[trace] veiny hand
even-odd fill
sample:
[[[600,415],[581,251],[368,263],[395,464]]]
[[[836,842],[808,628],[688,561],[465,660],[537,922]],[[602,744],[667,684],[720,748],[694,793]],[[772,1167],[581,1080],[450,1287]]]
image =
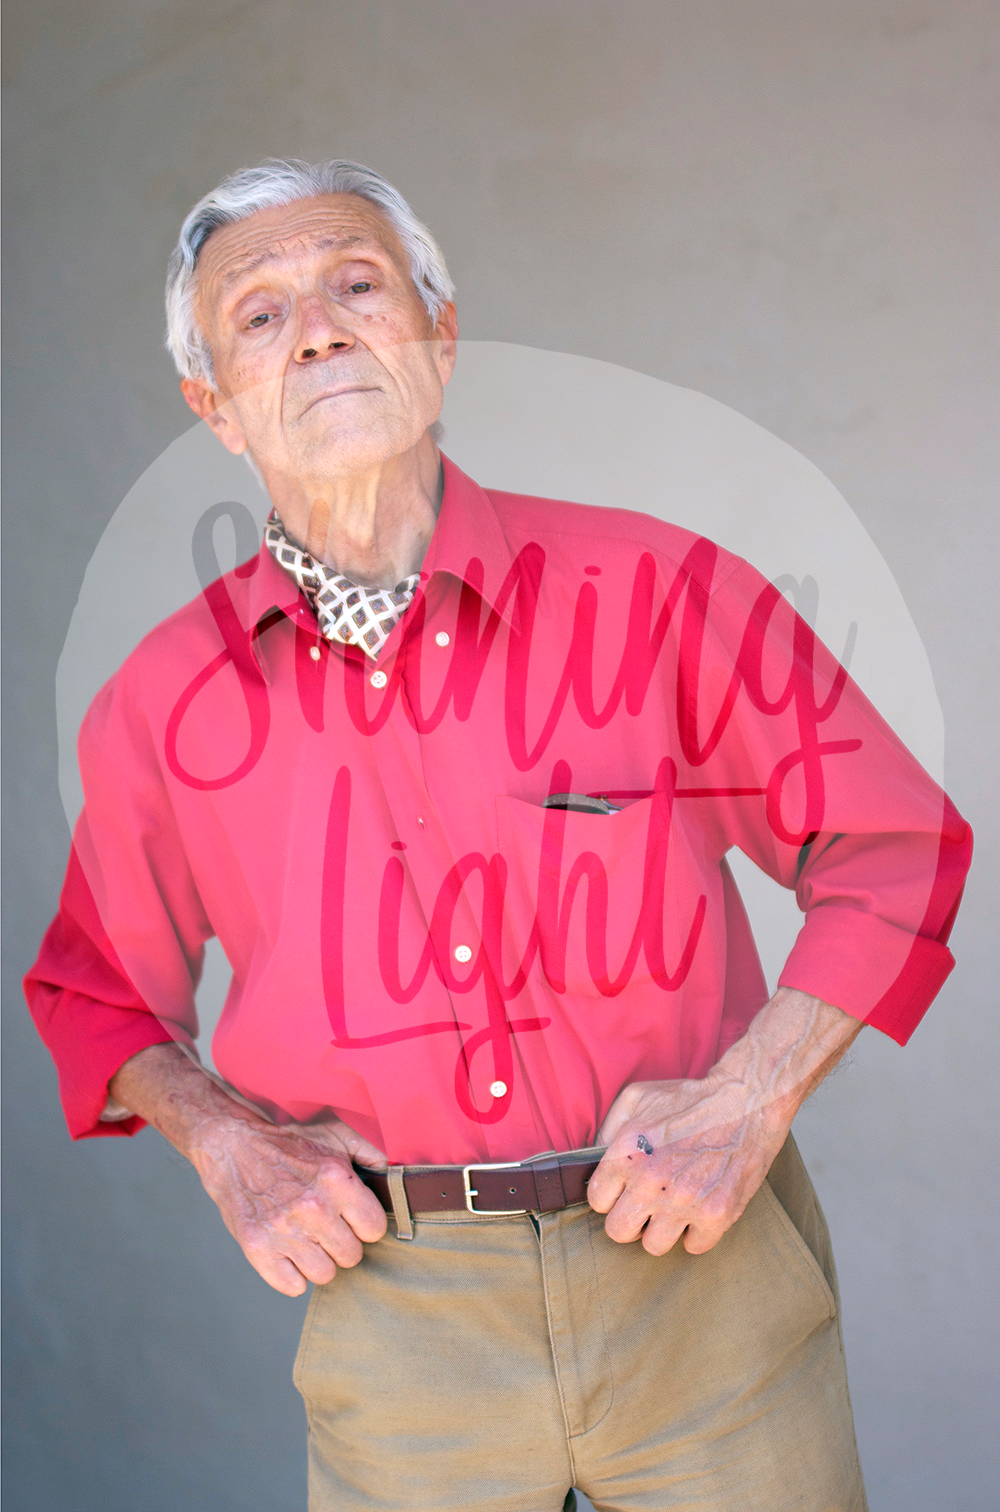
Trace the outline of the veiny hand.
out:
[[[288,1296],[302,1295],[309,1281],[324,1285],[332,1279],[338,1266],[349,1268],[361,1261],[364,1243],[379,1240],[387,1230],[386,1215],[380,1203],[352,1169],[352,1159],[366,1167],[386,1169],[386,1157],[340,1120],[313,1126],[275,1125],[223,1116],[205,1122],[198,1130],[197,1144],[188,1152],[208,1193],[218,1205],[226,1225],[255,1269],[272,1287]]]
[[[608,1214],[605,1230],[615,1242],[626,1243],[639,1239],[650,1254],[663,1255],[682,1237],[687,1252],[698,1255],[712,1248],[741,1214],[762,1182],[787,1133],[789,1122],[749,1112],[733,1089],[706,1079],[632,1083],[615,1100],[597,1138],[609,1147],[588,1186],[588,1200],[595,1211]]]
[[[608,1148],[588,1186],[588,1199],[593,1210],[607,1214],[606,1231],[613,1240],[625,1244],[639,1238],[649,1254],[664,1255],[682,1236],[685,1250],[696,1255],[711,1249],[740,1216],[759,1187],[787,1135],[799,1106],[840,1058],[863,1025],[835,1007],[795,989],[781,987],[750,1024],[745,1036],[731,1047],[704,1079],[633,1083],[616,1097],[597,1137]]]

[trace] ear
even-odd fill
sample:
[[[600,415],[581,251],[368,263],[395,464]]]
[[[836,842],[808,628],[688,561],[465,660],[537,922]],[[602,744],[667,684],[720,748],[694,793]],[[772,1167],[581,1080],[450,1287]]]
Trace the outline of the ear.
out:
[[[436,345],[435,360],[442,384],[447,384],[453,372],[456,360],[458,332],[456,308],[454,302],[448,302],[442,307],[434,327],[433,338]]]
[[[186,401],[193,411],[204,420],[231,453],[239,455],[247,450],[248,442],[231,404],[214,391],[206,380],[186,378],[181,381],[180,387]]]

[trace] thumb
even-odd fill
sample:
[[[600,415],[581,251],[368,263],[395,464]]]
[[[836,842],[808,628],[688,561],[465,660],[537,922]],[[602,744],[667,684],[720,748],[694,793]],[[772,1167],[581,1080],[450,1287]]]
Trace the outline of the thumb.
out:
[[[388,1164],[386,1155],[343,1121],[336,1118],[325,1122],[306,1125],[292,1123],[286,1126],[296,1130],[313,1143],[329,1153],[342,1156],[346,1154],[353,1162],[370,1169],[385,1170]]]
[[[347,1126],[342,1124],[341,1133],[344,1144],[353,1162],[368,1169],[385,1171],[388,1165],[387,1156],[376,1146]]]
[[[598,1132],[596,1144],[608,1146],[633,1116],[633,1100],[627,1088],[616,1098],[608,1112]]]

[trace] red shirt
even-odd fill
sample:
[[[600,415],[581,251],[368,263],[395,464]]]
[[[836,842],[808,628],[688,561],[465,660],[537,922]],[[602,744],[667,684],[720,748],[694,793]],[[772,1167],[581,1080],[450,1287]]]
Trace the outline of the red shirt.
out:
[[[264,548],[146,636],[92,703],[78,745],[85,797],[59,912],[25,985],[36,1022],[56,1061],[72,1135],[133,1133],[142,1122],[99,1123],[110,1076],[141,1047],[197,1034],[194,994],[207,938],[217,934],[234,973],[212,1047],[216,1067],[232,1086],[279,1120],[339,1115],[399,1163],[493,1161],[588,1145],[617,1092],[630,1081],[704,1075],[763,1005],[768,993],[725,853],[735,845],[796,895],[806,917],[781,979],[905,1041],[954,964],[946,943],[971,853],[969,828],[783,597],[748,564],[688,532],[643,515],[482,490],[446,459],[443,503],[415,599],[374,666],[359,649],[326,643],[306,599]],[[618,814],[543,808],[550,793],[606,795]]]

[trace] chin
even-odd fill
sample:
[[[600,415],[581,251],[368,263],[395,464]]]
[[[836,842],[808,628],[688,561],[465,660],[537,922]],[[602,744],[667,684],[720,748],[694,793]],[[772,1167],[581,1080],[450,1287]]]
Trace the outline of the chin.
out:
[[[312,476],[334,478],[364,473],[411,449],[427,429],[368,427],[357,431],[325,436],[312,446],[303,449],[300,455],[303,471]]]

